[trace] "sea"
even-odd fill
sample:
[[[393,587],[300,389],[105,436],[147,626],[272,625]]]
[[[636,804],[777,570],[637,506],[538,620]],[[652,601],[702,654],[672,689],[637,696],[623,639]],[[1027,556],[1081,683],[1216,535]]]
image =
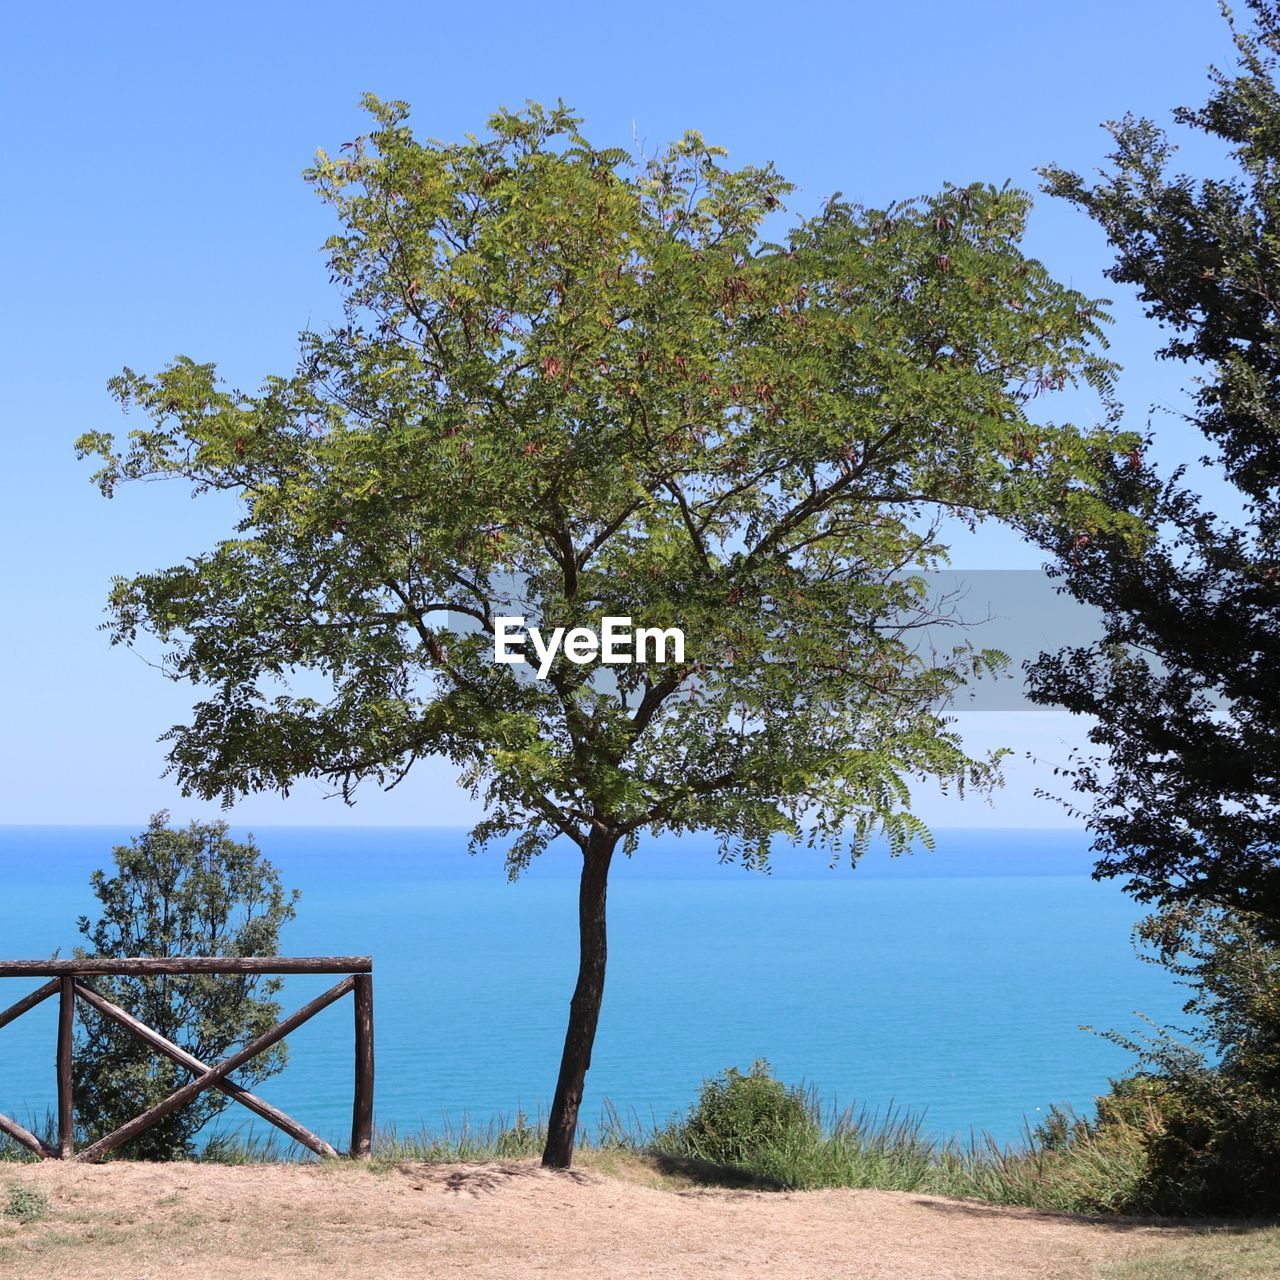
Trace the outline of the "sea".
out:
[[[804,848],[779,847],[768,875],[721,862],[709,837],[655,838],[615,865],[611,880],[609,962],[605,999],[582,1114],[595,1127],[610,1107],[625,1123],[642,1129],[688,1111],[704,1079],[762,1058],[786,1082],[815,1088],[829,1108],[912,1116],[934,1138],[1016,1140],[1054,1104],[1083,1112],[1134,1059],[1098,1032],[1143,1033],[1153,1024],[1186,1028],[1185,989],[1134,952],[1130,932],[1144,911],[1114,883],[1092,880],[1088,835],[1076,830],[936,830],[936,849],[894,858],[875,848],[855,868]],[[508,881],[501,851],[469,855],[465,831],[445,828],[260,828],[252,834],[301,899],[280,947],[288,955],[370,954],[374,965],[377,1126],[403,1135],[490,1126],[545,1114],[552,1094],[576,965],[576,850],[552,847],[515,882]],[[0,827],[0,959],[69,955],[79,940],[77,919],[95,908],[88,879],[134,831],[121,827]],[[290,1037],[288,1066],[256,1091],[343,1148],[351,1123],[353,1024],[350,999],[331,1006]],[[0,1030],[0,1111],[37,1126],[55,1104],[56,1000]],[[290,1012],[336,979],[290,977],[281,998]],[[261,1133],[262,1122],[233,1107],[217,1123],[224,1132]],[[0,1008],[37,986],[34,980],[0,979]]]

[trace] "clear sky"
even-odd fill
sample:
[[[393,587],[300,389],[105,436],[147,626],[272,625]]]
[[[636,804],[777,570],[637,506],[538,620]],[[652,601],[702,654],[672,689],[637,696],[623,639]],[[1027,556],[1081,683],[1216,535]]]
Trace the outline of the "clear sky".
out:
[[[334,225],[299,175],[318,146],[333,150],[362,129],[361,92],[409,100],[419,132],[448,139],[481,128],[495,106],[561,97],[580,112],[598,145],[660,144],[691,126],[730,150],[734,163],[773,161],[799,187],[792,206],[804,213],[835,189],[872,204],[977,179],[1035,187],[1034,168],[1052,160],[1085,170],[1102,162],[1108,140],[1098,124],[1131,110],[1166,122],[1171,106],[1203,100],[1208,63],[1230,63],[1229,36],[1213,0],[1079,0],[1069,6],[990,0],[951,3],[485,4],[333,3],[7,5],[0,26],[5,129],[0,225],[6,250],[0,388],[4,448],[0,500],[4,625],[0,630],[0,823],[139,823],[160,806],[185,816],[214,810],[182,799],[163,772],[160,732],[186,715],[192,696],[97,631],[111,576],[174,563],[229,530],[229,509],[164,486],[128,487],[109,504],[95,492],[71,442],[84,429],[127,430],[104,385],[124,365],[151,372],[179,353],[217,362],[231,383],[247,386],[291,367],[298,330],[337,312],[318,247]],[[1127,366],[1120,389],[1134,426],[1157,428],[1157,456],[1171,463],[1199,453],[1199,440],[1160,407],[1177,408],[1188,371],[1151,360],[1160,336],[1129,297],[1101,276],[1110,256],[1100,232],[1071,207],[1042,197],[1032,218],[1028,248],[1077,289],[1115,299],[1114,354]],[[394,794],[366,793],[353,811],[306,783],[289,799],[253,797],[235,808],[237,823],[461,823],[475,815],[448,768],[428,765]],[[1031,796],[1038,771],[1019,763],[993,806],[942,803],[922,791],[920,811],[937,824],[1063,824],[1062,811]],[[1081,728],[1052,713],[986,712],[963,717],[974,746],[1006,744],[1062,761]],[[1005,534],[988,532],[955,550],[958,567],[1035,568],[1040,558]]]

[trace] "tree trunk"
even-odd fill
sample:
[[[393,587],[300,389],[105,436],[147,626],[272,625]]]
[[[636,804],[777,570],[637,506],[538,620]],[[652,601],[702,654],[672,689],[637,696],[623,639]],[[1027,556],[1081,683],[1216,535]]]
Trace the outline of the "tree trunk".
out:
[[[589,1068],[603,994],[607,952],[606,927],[606,898],[608,870],[618,837],[593,833],[585,851],[579,891],[580,959],[578,977],[572,1001],[557,1084],[549,1118],[547,1140],[542,1161],[544,1167],[566,1169],[571,1164],[586,1073]]]

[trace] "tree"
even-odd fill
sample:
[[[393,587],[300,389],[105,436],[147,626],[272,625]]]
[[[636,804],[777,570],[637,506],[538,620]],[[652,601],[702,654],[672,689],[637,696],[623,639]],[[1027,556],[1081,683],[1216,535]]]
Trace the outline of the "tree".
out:
[[[1151,122],[1129,118],[1112,126],[1114,169],[1093,187],[1066,169],[1046,169],[1047,189],[1086,210],[1105,230],[1118,255],[1109,277],[1135,287],[1147,313],[1173,332],[1161,354],[1201,370],[1192,420],[1218,454],[1205,465],[1217,465],[1239,494],[1242,516],[1236,523],[1210,511],[1184,484],[1182,469],[1164,482],[1139,454],[1111,469],[1103,490],[1118,508],[1144,512],[1164,535],[1137,556],[1108,533],[1085,542],[1046,525],[1038,536],[1058,555],[1056,570],[1071,593],[1103,611],[1103,641],[1043,657],[1030,671],[1032,698],[1096,718],[1088,738],[1100,751],[1082,754],[1069,772],[1079,793],[1093,799],[1089,817],[1099,853],[1098,876],[1123,876],[1138,898],[1165,906],[1199,902],[1255,916],[1273,939],[1280,939],[1280,505],[1280,177],[1279,4],[1255,0],[1253,30],[1233,29],[1239,62],[1234,75],[1213,71],[1213,91],[1204,107],[1177,111],[1176,120],[1226,145],[1235,176],[1196,179],[1169,173],[1173,146]]]
[[[924,831],[909,811],[908,778],[931,776],[952,787],[992,785],[997,761],[969,759],[944,712],[947,695],[1000,660],[961,643],[932,662],[911,643],[930,609],[913,569],[944,560],[937,512],[971,522],[1051,510],[1075,529],[1138,528],[1095,496],[1107,456],[1133,444],[1110,427],[1041,426],[1027,410],[1035,395],[1078,381],[1107,396],[1113,370],[1099,352],[1101,311],[1017,250],[1029,201],[1018,191],[973,185],[874,211],[834,198],[775,244],[762,237],[790,189],[771,166],[735,169],[695,132],[649,160],[590,145],[565,106],[496,113],[487,136],[449,144],[414,139],[404,105],[367,99],[374,128],[307,174],[342,224],[327,246],[346,321],[326,333],[304,333],[299,368],[250,394],[226,390],[210,365],[183,358],[152,378],[125,371],[113,391],[146,419],[123,450],[98,432],[78,444],[106,459],[97,479],[108,496],[121,480],[170,475],[244,499],[236,535],[187,564],[117,582],[110,599],[117,642],[149,630],[165,644],[169,674],[209,690],[188,724],[170,730],[170,763],[185,791],[226,798],[317,775],[349,797],[361,779],[394,786],[424,754],[447,756],[488,806],[472,844],[508,839],[512,877],[557,837],[581,850],[580,960],[543,1162],[568,1166],[604,988],[607,874],[618,847],[631,854],[641,833],[714,830],[728,856],[762,866],[773,837],[804,838],[855,855],[878,830],[900,851]],[[619,617],[687,633],[684,656],[604,669],[556,657],[543,681],[493,659],[494,617],[516,614],[547,631]],[[322,697],[289,685],[302,670],[324,677]]]
[[[1066,1145],[1081,1140],[1097,1150],[1098,1144],[1139,1142],[1143,1158],[1116,1209],[1128,1213],[1273,1215],[1280,1206],[1275,1170],[1280,1146],[1280,949],[1267,941],[1255,917],[1194,902],[1167,907],[1143,920],[1134,933],[1143,960],[1164,966],[1191,994],[1183,1009],[1196,1020],[1185,1036],[1164,1027],[1134,1038],[1111,1030],[1104,1037],[1135,1055],[1137,1069],[1098,1099],[1095,1121],[1073,1121],[1057,1112],[1056,1129]]]
[[[81,917],[79,927],[95,957],[277,955],[280,928],[294,917],[298,893],[284,890],[278,872],[253,843],[229,840],[225,822],[192,823],[184,829],[169,827],[167,812],[154,815],[144,833],[113,850],[115,875],[96,870],[90,880],[101,909],[96,919]],[[279,981],[249,974],[97,978],[94,985],[104,996],[204,1062],[216,1062],[271,1028],[279,1020]],[[189,1082],[190,1073],[155,1052],[117,1023],[82,1003],[72,1079],[79,1127],[93,1140],[105,1135]],[[169,1115],[135,1139],[131,1148],[141,1159],[189,1158],[197,1132],[230,1101],[214,1091],[206,1091],[188,1106]],[[278,1043],[238,1071],[238,1080],[248,1088],[283,1069],[287,1047]]]

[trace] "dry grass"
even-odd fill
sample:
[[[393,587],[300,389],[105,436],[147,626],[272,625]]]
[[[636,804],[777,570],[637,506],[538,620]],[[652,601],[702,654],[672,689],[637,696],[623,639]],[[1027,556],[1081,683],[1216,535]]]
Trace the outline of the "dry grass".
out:
[[[1095,1220],[904,1193],[846,1190],[797,1192],[709,1189],[698,1165],[618,1152],[596,1152],[569,1174],[546,1173],[532,1160],[461,1165],[403,1164],[374,1169],[346,1164],[221,1166],[121,1162],[100,1166],[46,1164],[13,1166],[0,1173],[0,1187],[18,1185],[48,1195],[49,1213],[28,1224],[0,1220],[0,1276],[56,1275],[61,1280],[202,1278],[214,1271],[223,1280],[434,1277],[494,1280],[552,1274],[570,1280],[588,1277],[813,1280],[1162,1280],[1166,1277],[1250,1277],[1251,1270],[1159,1270],[1171,1249],[1208,1267],[1215,1248],[1276,1250],[1276,1232],[1210,1236],[1143,1223]]]
[[[1109,1266],[1103,1273],[1104,1280],[1271,1280],[1280,1275],[1280,1228],[1245,1224],[1205,1228],[1179,1240],[1152,1256],[1136,1258]]]

